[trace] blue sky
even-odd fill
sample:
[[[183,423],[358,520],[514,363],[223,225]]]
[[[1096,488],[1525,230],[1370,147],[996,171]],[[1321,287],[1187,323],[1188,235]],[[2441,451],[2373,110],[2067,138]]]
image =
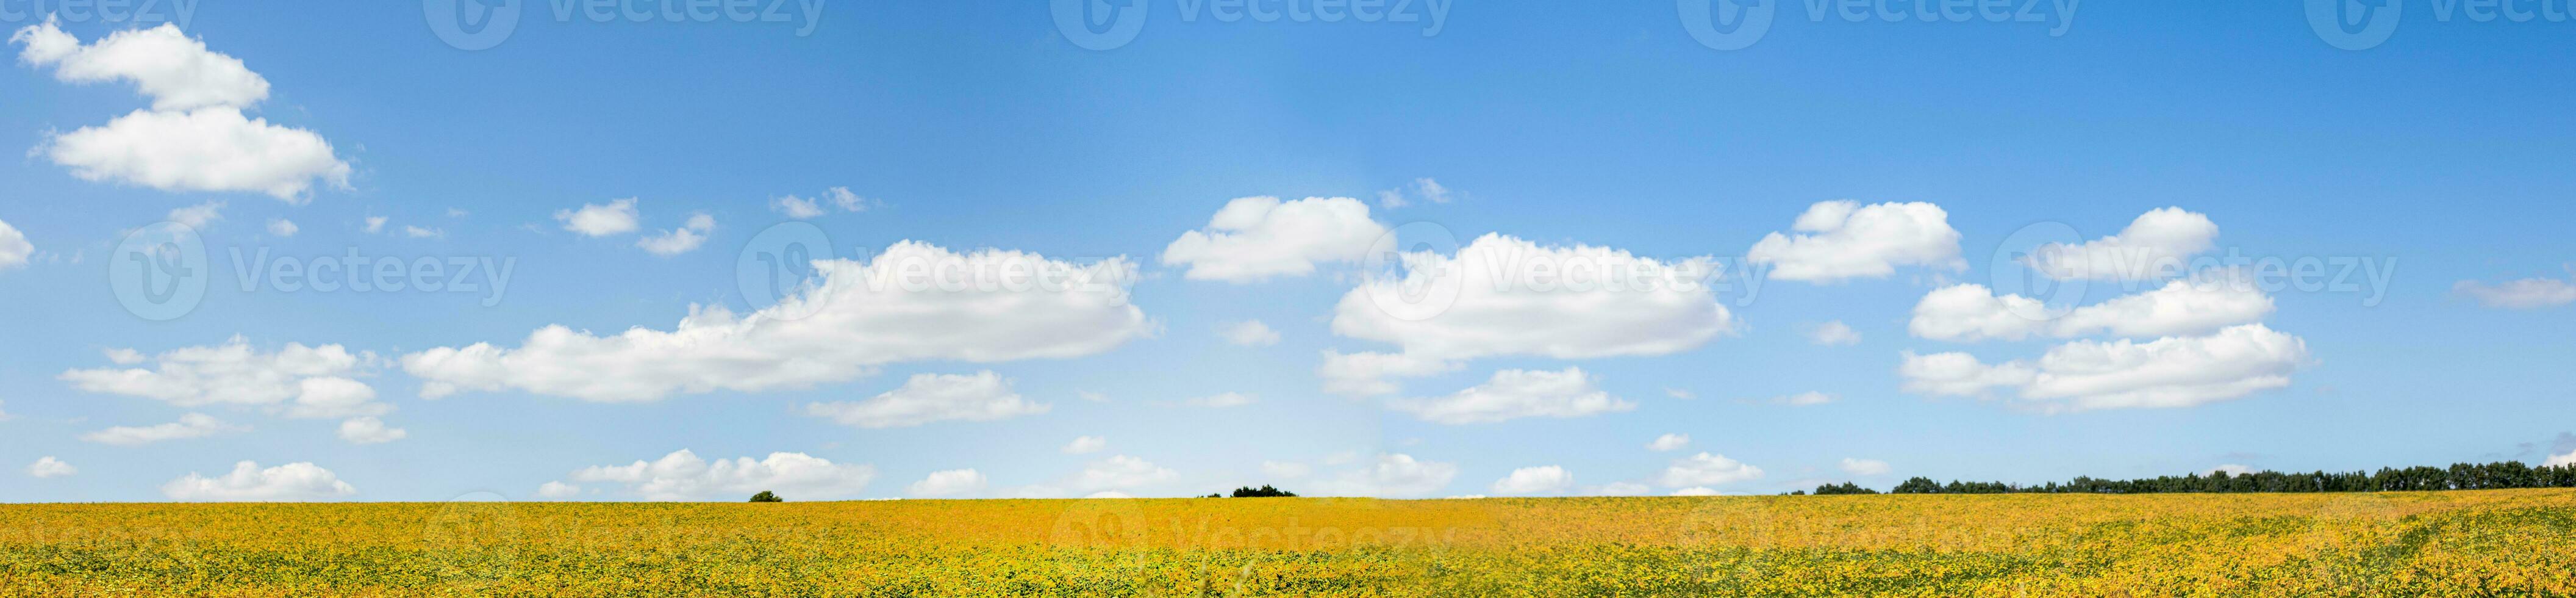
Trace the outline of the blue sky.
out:
[[[1667,6],[1492,5],[1409,3],[1415,22],[1220,19],[1214,5],[1148,0],[1132,40],[1069,39],[1049,3],[785,3],[782,22],[596,20],[531,1],[496,46],[462,50],[437,31],[443,0],[425,6],[173,4],[157,19],[43,18],[23,4],[0,4],[7,30],[68,35],[66,54],[21,33],[0,83],[0,147],[29,148],[0,175],[0,218],[30,249],[14,256],[1,232],[0,501],[439,500],[484,491],[515,499],[735,498],[753,484],[801,497],[1188,495],[1248,484],[1391,496],[1787,491],[1845,479],[1883,488],[1912,475],[2016,481],[2171,474],[2216,468],[2347,469],[2568,455],[2576,417],[2568,368],[2576,147],[2565,6],[2519,23],[2405,3],[2384,39],[2318,33],[2301,6],[2034,5],[2047,22],[1853,21],[1786,2],[1750,46],[1703,45]],[[697,304],[747,315],[771,306],[737,282],[764,229],[809,222],[854,273],[903,240],[934,262],[997,248],[1021,261],[1126,273],[1106,291],[870,295],[736,336],[575,356],[525,352],[531,333],[558,324],[582,340],[673,331]],[[2171,297],[2153,316],[2099,312],[2099,327],[1989,318],[1978,333],[1942,332],[1983,303],[1926,317],[1927,296],[1965,284],[2006,295],[2041,270],[2009,257],[2118,235],[2145,213],[2187,214],[2101,247],[2377,270],[2348,289],[2285,284],[2149,298],[2177,275],[2093,279],[2060,307]],[[1383,232],[1452,259],[1487,233],[1583,264],[1726,263],[1725,291],[1503,293],[1417,326],[1377,322],[1344,300],[1368,277],[1400,274],[1363,258]],[[505,292],[326,292],[239,281],[232,251],[304,259],[351,254],[512,265]],[[112,266],[129,234],[201,208],[209,290],[175,319],[146,320],[119,300]],[[1427,372],[1378,379],[1389,392],[1334,392],[1326,352],[1397,356]],[[233,376],[171,374],[172,352],[223,348],[237,335],[250,364],[222,361]],[[1907,359],[1955,352],[1980,382],[1938,391]],[[437,369],[413,357],[480,343],[520,356]],[[1189,232],[1236,241],[1188,260],[1171,250]],[[1258,320],[1277,340],[1238,345],[1219,333]],[[686,449],[708,463],[612,470]],[[1265,197],[1242,207],[1249,229],[1212,225],[1236,198]],[[290,343],[349,355],[279,365]],[[1815,328],[1844,323],[1857,342],[1816,343]],[[576,390],[597,381],[645,381],[624,394]],[[1799,251],[1756,251],[1774,233]],[[92,53],[119,31],[138,43]]]

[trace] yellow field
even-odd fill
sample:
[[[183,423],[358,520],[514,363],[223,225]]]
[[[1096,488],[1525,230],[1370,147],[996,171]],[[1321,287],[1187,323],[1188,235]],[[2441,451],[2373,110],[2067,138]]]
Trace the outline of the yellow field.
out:
[[[0,506],[0,596],[265,596],[554,595],[584,596],[1235,595],[1758,595],[2405,596],[2576,595],[2576,489],[2396,494],[1849,496],[1451,500],[1253,499],[930,501],[756,504],[586,504],[518,503]]]

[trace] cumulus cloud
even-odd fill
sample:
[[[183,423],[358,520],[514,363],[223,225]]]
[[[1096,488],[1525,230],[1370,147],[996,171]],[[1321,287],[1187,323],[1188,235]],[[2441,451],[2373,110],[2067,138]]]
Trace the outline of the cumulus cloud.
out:
[[[1060,449],[1065,454],[1083,454],[1094,453],[1106,448],[1106,438],[1099,436],[1079,436]]]
[[[1382,394],[1397,389],[1387,378],[1431,375],[1459,368],[1462,361],[1484,357],[1531,356],[1565,359],[1663,355],[1692,349],[1735,329],[1736,321],[1704,280],[1718,273],[1715,259],[1703,256],[1668,262],[1635,256],[1617,249],[1579,245],[1569,247],[1547,246],[1499,234],[1487,234],[1451,255],[1423,252],[1403,254],[1401,276],[1372,276],[1339,300],[1330,328],[1341,337],[1396,344],[1400,353],[1327,351],[1319,371],[1328,391],[1344,394]]]
[[[172,500],[193,502],[248,501],[279,502],[321,500],[352,495],[358,492],[353,486],[338,479],[334,473],[309,462],[301,462],[263,469],[252,461],[240,461],[229,474],[209,478],[193,472],[165,484],[161,489],[164,495]]]
[[[34,247],[27,239],[22,232],[4,221],[0,221],[0,270],[23,267],[34,253]]]
[[[1716,454],[1702,452],[1695,455],[1675,460],[1658,478],[1661,485],[1674,488],[1698,486],[1713,486],[1758,479],[1764,475],[1763,469]]]
[[[698,213],[691,216],[682,227],[639,239],[638,246],[653,254],[661,256],[672,256],[694,250],[701,246],[715,226],[715,221],[709,214]]]
[[[1180,476],[1176,471],[1156,465],[1145,460],[1125,455],[1118,455],[1090,463],[1072,480],[1073,487],[1081,491],[1090,492],[1109,490],[1131,491],[1158,486],[1176,479]]]
[[[963,254],[910,240],[893,245],[870,261],[818,260],[814,264],[818,277],[777,305],[740,317],[720,306],[697,307],[671,332],[637,327],[609,337],[556,325],[538,329],[514,350],[483,343],[462,347],[440,347],[402,357],[404,370],[425,381],[422,396],[435,398],[466,390],[497,391],[505,388],[593,401],[653,401],[677,392],[700,393],[721,389],[754,392],[857,379],[889,363],[938,360],[983,363],[1046,358],[1070,358],[1100,353],[1156,330],[1140,309],[1129,303],[1125,282],[1134,279],[1134,267],[1122,258],[1081,265],[1021,252],[986,250]]]
[[[1633,410],[1635,403],[1615,398],[1598,388],[1596,379],[1578,367],[1560,371],[1504,370],[1496,372],[1486,383],[1443,397],[1403,399],[1388,401],[1389,408],[1413,414],[1426,421],[1445,424],[1489,423],[1529,417],[1569,418]]]
[[[56,78],[73,83],[124,81],[153,101],[152,107],[119,117],[102,126],[86,127],[52,136],[37,151],[83,180],[123,182],[168,191],[256,191],[296,203],[317,180],[345,189],[351,168],[319,134],[244,116],[243,111],[268,97],[268,83],[237,59],[212,51],[171,24],[116,32],[85,46],[60,28],[50,15],[45,22],[17,30],[9,41],[21,46],[20,61],[36,67],[53,67]]]
[[[1716,490],[1705,487],[1691,487],[1687,488],[1682,488],[1673,491],[1668,495],[1678,497],[1695,497],[1718,496],[1722,494]]]
[[[579,485],[568,484],[561,481],[549,481],[539,487],[535,494],[539,498],[555,500],[574,498],[581,494],[582,489]]]
[[[1317,482],[1318,494],[1329,496],[1366,496],[1400,498],[1431,496],[1446,488],[1456,477],[1459,468],[1453,463],[1427,461],[1403,454],[1381,454],[1373,460],[1363,462],[1360,467],[1345,470]]]
[[[2186,211],[2178,207],[2168,207],[2150,211],[2138,217],[2118,234],[2076,245],[2050,244],[2034,249],[2026,263],[2042,275],[2057,279],[2145,280],[2174,275],[2186,271],[2186,258],[2213,247],[2219,228],[2205,215]]]
[[[1845,473],[1856,476],[1875,476],[1884,475],[1892,472],[1892,467],[1884,461],[1872,459],[1845,458],[1840,461],[1839,468]]]
[[[815,200],[791,195],[773,198],[771,205],[773,210],[792,219],[810,219],[824,215],[828,212]]]
[[[26,470],[29,476],[41,479],[58,478],[77,474],[77,468],[52,456],[45,456],[32,463]]]
[[[1560,492],[1573,486],[1573,476],[1561,466],[1519,467],[1492,484],[1491,489],[1494,494],[1536,494]]]
[[[1648,450],[1661,452],[1682,449],[1690,443],[1691,437],[1685,434],[1667,433],[1658,437],[1647,445]]]
[[[362,231],[372,234],[381,232],[389,219],[388,217],[378,216],[368,216],[363,219]]]
[[[579,208],[558,210],[553,218],[563,223],[562,229],[590,237],[601,237],[629,233],[638,229],[638,219],[637,198],[630,197],[611,201],[605,204],[585,204]]]
[[[271,235],[281,237],[290,237],[298,233],[300,228],[292,221],[280,218],[270,220],[265,228]]]
[[[973,494],[984,489],[987,481],[986,476],[973,469],[958,469],[932,472],[923,479],[907,486],[907,492],[914,497],[947,497]]]
[[[840,424],[864,428],[910,427],[941,421],[987,421],[1045,413],[1051,406],[1027,400],[1013,390],[1009,381],[988,370],[970,375],[916,374],[901,387],[862,401],[812,403],[805,408],[809,415],[830,419]]]
[[[166,219],[193,228],[202,228],[214,221],[221,219],[220,210],[226,203],[221,201],[211,201],[202,204],[174,209],[167,214]]]
[[[1751,247],[1746,256],[1749,262],[1771,266],[1770,278],[1826,284],[1856,278],[1883,278],[1892,274],[1899,265],[1957,270],[1966,268],[1959,251],[1960,234],[1948,224],[1946,211],[1932,203],[1883,203],[1864,206],[1855,201],[1844,200],[1815,203],[1793,221],[1792,234],[1770,233]]]
[[[639,461],[623,466],[595,466],[574,471],[570,477],[577,482],[625,484],[626,490],[653,501],[709,500],[738,500],[764,490],[801,500],[832,500],[853,498],[873,480],[876,469],[866,464],[841,464],[802,453],[775,452],[758,461],[748,457],[708,462],[685,448],[653,461]]]
[[[2546,467],[2567,466],[2576,466],[2576,450],[2572,450],[2568,453],[2549,457],[2541,464]]]
[[[346,442],[363,445],[392,442],[407,437],[407,431],[400,428],[391,428],[375,417],[359,417],[343,421],[338,430],[338,436]]]
[[[2255,471],[2249,466],[2238,464],[2223,464],[2201,473],[2205,476],[2215,476],[2216,474],[2223,473],[2233,476],[2238,476],[2250,474]]]
[[[1838,345],[1851,345],[1859,343],[1862,339],[1861,335],[1855,330],[1843,322],[1836,320],[1819,325],[1810,331],[1809,338],[1812,343],[1819,345],[1833,346]]]
[[[2013,294],[1998,296],[1982,285],[1962,284],[1937,289],[1927,294],[1914,309],[1909,331],[1917,337],[1944,341],[2019,340],[2036,335],[2063,338],[2105,333],[2118,336],[2143,337],[2201,334],[2229,326],[2260,321],[2275,310],[2274,300],[2246,278],[2217,274],[2189,280],[2173,280],[2160,288],[2073,309],[2055,317],[2041,301]]]
[[[267,407],[291,418],[340,418],[384,414],[392,407],[374,401],[374,389],[352,377],[364,375],[380,361],[372,352],[352,353],[337,344],[312,347],[290,342],[277,352],[263,353],[250,346],[245,337],[235,336],[222,345],[178,348],[152,357],[153,369],[127,368],[73,369],[57,376],[81,391],[150,398],[184,408],[218,404]],[[137,365],[146,359],[138,351],[123,349],[108,352],[111,360],[123,365]]]
[[[2256,392],[2289,386],[2291,373],[2309,363],[2310,355],[2303,339],[2255,323],[2226,328],[2208,336],[2162,338],[2151,341],[2078,341],[2054,347],[2034,363],[2012,362],[1990,366],[1965,353],[1905,354],[1899,369],[1906,391],[1934,395],[1980,396],[1995,388],[2014,388],[2021,399],[2051,412],[2125,408],[2183,407],[2243,397]]]
[[[2452,287],[2455,293],[2467,296],[2488,307],[2514,309],[2532,309],[2561,306],[2576,303],[2576,284],[2567,280],[2534,277],[2492,284],[2475,281],[2460,281]],[[0,248],[0,265],[6,264],[6,248]],[[5,245],[5,226],[0,226],[0,245]]]
[[[1281,276],[1302,276],[1312,273],[1320,262],[1359,262],[1388,229],[1370,218],[1368,206],[1352,198],[1310,198],[1285,202],[1276,197],[1248,197],[1231,200],[1213,216],[1205,230],[1187,231],[1167,246],[1161,257],[1162,264],[1187,267],[1186,279],[1249,283]]]
[[[1250,347],[1266,346],[1276,344],[1281,338],[1277,332],[1259,320],[1249,320],[1221,326],[1218,335],[1229,343],[1239,346]]]
[[[122,446],[132,446],[165,441],[199,438],[227,432],[247,431],[244,427],[233,426],[211,416],[199,413],[184,414],[177,422],[146,426],[117,426],[81,435],[83,441]]]
[[[152,98],[155,110],[186,110],[216,106],[247,107],[266,99],[270,84],[238,59],[209,50],[201,41],[189,37],[176,26],[167,23],[151,28],[118,31],[84,46],[74,37],[60,29],[55,18],[49,15],[45,22],[17,30],[9,41],[22,46],[21,61],[33,66],[55,68],[55,77],[70,84],[121,81],[133,84],[141,95]]]

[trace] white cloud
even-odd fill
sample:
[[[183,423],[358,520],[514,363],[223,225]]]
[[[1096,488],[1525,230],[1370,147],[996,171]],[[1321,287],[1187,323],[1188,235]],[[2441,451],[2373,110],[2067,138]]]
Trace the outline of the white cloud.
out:
[[[351,353],[338,344],[310,347],[294,342],[273,353],[259,353],[244,338],[236,335],[223,345],[179,348],[152,357],[154,369],[130,368],[74,369],[57,376],[82,391],[150,398],[182,407],[222,404],[272,407],[293,418],[338,418],[385,413],[391,406],[375,403],[373,389],[351,377],[363,375],[379,361],[372,353]],[[128,349],[109,352],[110,360],[129,365],[140,362],[140,353]]]
[[[709,462],[684,449],[650,462],[640,460],[625,466],[595,466],[574,471],[570,476],[575,482],[623,483],[628,491],[654,501],[703,500],[741,500],[765,489],[795,500],[832,500],[853,498],[875,478],[874,467],[863,464],[838,464],[802,453],[775,452],[758,461],[747,457]]]
[[[1948,224],[1946,211],[1933,203],[1883,203],[1864,206],[1855,201],[1845,200],[1815,203],[1794,221],[1791,234],[1771,233],[1750,248],[1746,257],[1750,263],[1770,265],[1770,278],[1821,283],[1837,282],[1855,278],[1883,278],[1892,274],[1898,265],[1960,270],[1966,267],[1960,256],[1959,233]]]
[[[1813,344],[1830,346],[1839,345],[1851,345],[1859,343],[1862,339],[1861,335],[1855,330],[1843,322],[1837,320],[1827,322],[1816,327],[1809,333],[1809,338]]]
[[[22,232],[4,221],[0,221],[0,270],[25,266],[34,252],[34,247],[27,239]]]
[[[1134,279],[1133,265],[1121,258],[1081,266],[1028,253],[990,250],[961,255],[926,243],[898,242],[868,262],[823,259],[814,263],[819,277],[777,305],[740,318],[721,306],[697,307],[671,332],[638,327],[603,337],[557,325],[538,329],[517,350],[481,343],[461,348],[440,347],[402,357],[404,370],[426,381],[421,394],[432,399],[464,390],[498,391],[505,388],[602,402],[658,400],[674,392],[701,393],[719,389],[754,392],[849,380],[872,374],[883,364],[917,361],[995,362],[1096,355],[1157,329],[1129,299],[1125,282]]]
[[[2145,280],[2175,275],[2185,271],[2188,256],[2213,248],[2218,226],[2203,214],[2188,212],[2178,207],[2167,207],[2150,211],[2138,217],[2118,234],[2077,245],[2049,244],[2034,249],[2026,263],[2043,275],[2057,279]]]
[[[637,197],[613,200],[606,204],[585,204],[577,210],[573,209],[558,210],[553,218],[563,223],[563,229],[585,236],[600,237],[629,233],[638,229]]]
[[[558,500],[574,498],[580,495],[583,489],[579,485],[568,484],[561,481],[549,481],[539,487],[535,494],[538,498]]]
[[[1904,354],[1900,371],[1907,391],[1925,394],[1976,396],[1995,388],[2016,388],[2021,399],[2053,412],[2122,408],[2183,407],[2242,397],[2259,391],[2287,387],[2290,373],[2308,364],[2310,355],[2303,339],[2253,323],[2224,329],[2206,337],[2164,337],[2153,341],[2078,341],[2054,347],[2033,364],[2017,361],[1989,366],[1964,353]]]
[[[369,216],[364,218],[363,230],[368,233],[372,234],[381,232],[389,219],[388,217],[378,216]]]
[[[704,213],[698,213],[691,216],[681,228],[673,229],[657,235],[648,235],[638,240],[638,246],[653,254],[661,256],[670,256],[688,252],[700,247],[715,226],[713,217]]]
[[[1713,489],[1705,487],[1691,487],[1674,490],[1670,494],[1670,496],[1683,497],[1694,497],[1717,496],[1721,495],[1721,493]]]
[[[811,198],[789,195],[773,198],[770,205],[772,210],[793,219],[812,219],[830,213],[824,204],[827,202],[845,212],[862,212],[878,202],[859,196],[847,188],[838,186],[829,188],[820,198]]]
[[[1658,437],[1647,445],[1648,450],[1661,452],[1682,449],[1691,442],[1691,438],[1688,434],[1667,433]]]
[[[1306,464],[1294,462],[1264,461],[1260,466],[1264,475],[1275,478],[1284,479],[1298,479],[1303,478],[1312,472],[1312,467]]]
[[[1724,456],[1702,452],[1693,456],[1677,459],[1663,472],[1659,479],[1660,484],[1667,487],[1712,486],[1758,479],[1764,475],[1764,471],[1758,467],[1742,463]]]
[[[1256,402],[1257,398],[1251,395],[1233,392],[1226,392],[1213,395],[1186,398],[1178,403],[1183,406],[1209,408],[1225,408],[1245,406]]]
[[[26,470],[29,476],[41,479],[55,478],[71,476],[77,473],[77,468],[52,456],[44,456],[30,465]]]
[[[225,206],[225,202],[219,201],[210,201],[196,205],[174,209],[167,214],[166,219],[193,228],[204,228],[207,224],[221,219],[220,209]]]
[[[1671,387],[1667,387],[1663,389],[1665,394],[1671,398],[1685,400],[1695,399],[1698,396],[1693,392],[1686,389]]]
[[[809,415],[831,419],[840,424],[864,428],[910,427],[941,421],[987,421],[1045,413],[1051,406],[1027,400],[1013,390],[1009,381],[989,370],[970,375],[915,374],[901,387],[862,401],[813,403],[805,408]]]
[[[342,440],[354,444],[380,444],[407,438],[407,431],[400,428],[389,428],[377,417],[358,417],[343,421],[338,430],[338,435]]]
[[[959,469],[932,472],[923,479],[907,486],[907,492],[914,497],[942,497],[967,495],[982,491],[986,486],[987,481],[986,476],[973,469]]]
[[[1388,402],[1389,408],[1414,414],[1425,421],[1446,424],[1490,423],[1529,417],[1570,418],[1633,410],[1635,403],[1615,398],[1598,388],[1596,379],[1578,367],[1560,371],[1526,370],[1504,370],[1496,372],[1486,383],[1443,397],[1403,399]]]
[[[210,479],[193,472],[162,486],[163,495],[173,500],[195,502],[234,501],[307,501],[349,496],[358,492],[353,486],[338,479],[334,473],[308,462],[300,462],[264,469],[251,461],[240,461],[229,474]]]
[[[1573,486],[1573,476],[1561,466],[1519,467],[1492,484],[1491,491],[1495,494],[1536,494],[1560,492]]]
[[[1277,332],[1258,320],[1249,320],[1222,326],[1218,332],[1218,336],[1235,345],[1247,347],[1256,347],[1276,344],[1281,338]]]
[[[1131,456],[1119,455],[1090,463],[1071,481],[1074,488],[1083,491],[1124,490],[1130,491],[1157,486],[1171,481],[1179,477],[1177,472]]]
[[[1602,485],[1588,489],[1584,494],[1596,496],[1638,496],[1652,492],[1651,486],[1633,482],[1621,481]]]
[[[2118,336],[2143,337],[2202,334],[2229,326],[2260,321],[2275,310],[2274,300],[2253,285],[2249,279],[2227,275],[2211,275],[2188,280],[2173,280],[2160,288],[2070,310],[2052,319],[2050,309],[2037,300],[2009,294],[1998,297],[1983,285],[1961,284],[1937,289],[1927,294],[1915,307],[1909,329],[1913,335],[1926,339],[1966,342],[1997,339],[2020,340],[2034,335],[2064,338],[2105,333]]]
[[[1362,467],[1343,471],[1327,479],[1317,481],[1318,495],[1331,496],[1418,497],[1434,495],[1449,485],[1459,472],[1456,464],[1419,460],[1406,454],[1381,454],[1372,461],[1364,461]]]
[[[2576,303],[2576,284],[2566,280],[2534,277],[2509,281],[2492,285],[2476,281],[2460,281],[2454,285],[2454,292],[2468,296],[2489,308],[2530,309],[2560,306]],[[5,249],[0,249],[0,265],[5,265]]]
[[[871,205],[879,205],[880,202],[859,196],[846,187],[836,186],[828,189],[824,195],[845,212],[859,212],[867,210]]]
[[[1779,404],[1794,406],[1807,406],[1827,404],[1837,399],[1834,395],[1817,391],[1812,391],[1797,394],[1774,397],[1771,402]]]
[[[821,216],[827,213],[815,200],[790,195],[773,198],[771,206],[774,211],[793,219],[809,219]]]
[[[216,107],[185,112],[137,110],[101,126],[86,127],[52,137],[38,150],[82,180],[125,182],[167,191],[234,191],[263,193],[297,204],[317,179],[338,188],[346,188],[352,166],[336,157],[330,144],[313,131],[269,124],[264,118],[248,118],[237,109]]]
[[[1187,231],[1167,246],[1160,259],[1164,265],[1187,266],[1186,279],[1249,283],[1279,276],[1302,276],[1312,273],[1320,262],[1359,262],[1388,230],[1370,218],[1368,206],[1352,198],[1311,198],[1283,202],[1277,197],[1249,197],[1232,200],[1216,213],[1205,230]]]
[[[92,83],[122,80],[134,84],[140,94],[154,99],[154,110],[187,110],[214,106],[247,107],[266,99],[270,84],[236,58],[209,50],[201,41],[189,37],[176,26],[168,23],[149,29],[130,29],[116,32],[85,46],[59,28],[54,17],[49,15],[44,23],[19,29],[10,39],[11,44],[23,44],[20,60],[32,66],[53,66],[57,79],[72,83]]]
[[[83,441],[122,446],[132,446],[172,440],[200,438],[226,432],[244,431],[248,428],[229,425],[214,417],[199,413],[190,413],[184,415],[176,422],[141,427],[117,426],[81,435]]]
[[[443,238],[444,234],[443,230],[410,225],[406,225],[403,229],[404,236],[411,238]]]
[[[2576,450],[2572,450],[2565,454],[2548,457],[2541,465],[2547,467],[2568,466],[2576,466]]]
[[[1107,440],[1102,436],[1079,436],[1060,449],[1065,454],[1086,454],[1100,451],[1106,448]]]
[[[298,233],[300,228],[292,221],[280,218],[269,220],[266,229],[271,235],[279,237],[290,237]]]
[[[1136,497],[1125,492],[1113,491],[1101,491],[1088,494],[1081,498],[1088,500],[1101,499],[1132,499]]]
[[[1735,320],[1704,280],[1719,271],[1715,260],[1704,256],[1664,262],[1609,248],[1578,245],[1570,247],[1544,246],[1507,236],[1489,233],[1449,256],[1426,252],[1404,254],[1402,276],[1372,276],[1339,299],[1331,326],[1337,336],[1396,344],[1402,353],[1325,353],[1325,363],[1318,371],[1330,392],[1342,394],[1382,394],[1397,389],[1386,377],[1430,375],[1459,368],[1461,361],[1485,357],[1535,356],[1565,359],[1663,355],[1693,349],[1735,328]]]
[[[1839,468],[1845,473],[1856,476],[1874,476],[1885,475],[1892,472],[1892,467],[1884,461],[1872,459],[1845,458],[1840,461]]]
[[[2223,464],[2201,473],[2206,477],[2214,477],[2215,474],[2223,472],[2231,476],[2240,476],[2253,473],[2254,471],[2251,467],[2239,464]]]
[[[1417,200],[1437,204],[1445,204],[1453,200],[1450,190],[1432,178],[1425,177],[1416,179],[1409,185],[1403,188],[1378,191],[1378,196],[1381,206],[1388,209],[1405,207]]]

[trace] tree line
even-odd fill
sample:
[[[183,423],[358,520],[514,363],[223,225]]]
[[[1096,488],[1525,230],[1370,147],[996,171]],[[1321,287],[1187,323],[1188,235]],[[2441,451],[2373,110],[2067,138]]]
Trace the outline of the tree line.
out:
[[[2512,488],[2576,488],[2576,464],[2532,467],[2515,460],[2483,464],[2458,463],[2446,468],[2434,467],[2384,468],[2377,471],[2284,473],[2269,470],[2233,475],[2226,472],[2121,480],[2079,477],[2063,483],[2053,482],[2037,485],[1963,481],[1938,482],[1924,477],[1914,477],[1899,484],[1887,493],[1904,494],[2100,493],[2105,494],[2185,493],[2256,493],[2369,492],[2507,489]],[[1812,492],[1817,495],[1880,494],[1875,490],[1847,482],[1820,486]]]

